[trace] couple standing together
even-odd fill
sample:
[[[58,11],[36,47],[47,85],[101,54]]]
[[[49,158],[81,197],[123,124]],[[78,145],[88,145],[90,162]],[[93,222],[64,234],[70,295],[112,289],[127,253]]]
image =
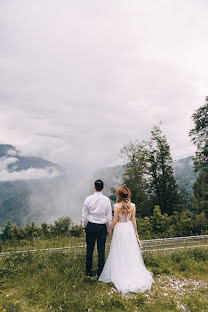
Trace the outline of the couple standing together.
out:
[[[107,283],[113,283],[119,292],[125,294],[131,292],[135,293],[150,290],[151,286],[154,281],[152,277],[152,273],[147,270],[144,264],[138,242],[137,226],[135,216],[136,205],[131,202],[131,192],[126,186],[122,186],[116,189],[116,203],[114,206],[114,217],[112,222],[112,212],[111,203],[108,197],[104,196],[102,192],[104,185],[102,180],[95,180],[95,191],[93,195],[87,197],[84,202],[82,213],[82,221],[83,231],[86,236],[87,249],[86,254],[86,276],[93,276],[92,267],[92,260],[94,248],[97,240],[98,260],[98,267],[97,274],[99,278],[98,280]],[[105,264],[105,251],[106,235],[111,235],[113,228],[114,228],[109,255]]]

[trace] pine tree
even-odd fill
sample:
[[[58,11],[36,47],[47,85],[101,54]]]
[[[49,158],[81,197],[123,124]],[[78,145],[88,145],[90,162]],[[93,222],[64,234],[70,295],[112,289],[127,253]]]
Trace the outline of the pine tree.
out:
[[[148,191],[148,184],[146,176],[147,170],[147,148],[145,142],[140,143],[137,141],[131,142],[127,145],[122,148],[121,153],[121,157],[125,159],[127,162],[125,165],[125,171],[122,177],[122,183],[126,185],[130,189],[132,193],[132,197],[131,199],[133,203],[135,203],[137,209],[136,210],[138,217],[142,216],[142,217],[150,215],[150,211],[148,203],[149,203],[148,194],[147,189]]]
[[[195,171],[199,172],[199,175],[194,184],[193,209],[198,213],[204,212],[208,217],[208,95],[205,99],[205,105],[201,106],[200,108],[196,110],[192,116],[194,123],[194,127],[189,133],[190,136],[194,144],[196,145],[197,149],[194,159]]]
[[[195,182],[193,188],[194,192],[193,199],[193,206],[194,212],[198,213],[199,214],[202,212],[204,212],[208,218],[208,172],[201,171],[199,176]]]
[[[168,215],[173,214],[173,212],[181,209],[182,199],[178,191],[178,187],[173,173],[173,162],[172,158],[170,154],[170,147],[165,136],[159,127],[154,127],[151,133],[151,138],[149,146],[149,173],[150,177],[149,190],[151,194],[152,203],[152,207],[156,206],[156,205],[160,206],[162,214],[167,213]]]
[[[193,143],[196,145],[197,149],[196,154],[194,159],[195,169],[195,170],[200,172],[201,171],[208,172],[208,95],[205,100],[206,101],[205,105],[202,106],[193,113],[192,118],[194,122],[195,126],[194,127],[189,133]]]

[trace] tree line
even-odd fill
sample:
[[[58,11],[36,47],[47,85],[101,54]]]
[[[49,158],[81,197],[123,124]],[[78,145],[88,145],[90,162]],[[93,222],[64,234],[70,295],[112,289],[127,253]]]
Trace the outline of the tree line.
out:
[[[45,222],[42,223],[40,227],[37,227],[33,221],[31,224],[27,223],[24,227],[19,226],[18,228],[16,224],[12,224],[10,220],[9,220],[7,224],[4,228],[0,237],[3,243],[7,240],[15,239],[18,240],[27,239],[44,238],[63,237],[61,236],[67,237],[74,236],[79,237],[82,233],[82,227],[78,225],[74,225],[70,217],[61,217],[54,221],[54,224],[48,224]]]

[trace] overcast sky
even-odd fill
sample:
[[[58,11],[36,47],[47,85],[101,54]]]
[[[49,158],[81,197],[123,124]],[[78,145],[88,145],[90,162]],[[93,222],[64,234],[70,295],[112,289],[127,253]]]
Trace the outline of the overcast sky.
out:
[[[0,0],[0,144],[12,144],[19,148],[24,154],[37,155],[58,163],[66,165],[72,163],[81,164],[85,166],[106,166],[115,163],[120,148],[131,140],[148,138],[152,126],[162,122],[162,128],[169,141],[174,159],[185,157],[193,154],[194,148],[187,134],[192,127],[191,115],[195,109],[204,104],[208,83],[208,2],[204,0],[107,0],[103,1],[93,0]]]

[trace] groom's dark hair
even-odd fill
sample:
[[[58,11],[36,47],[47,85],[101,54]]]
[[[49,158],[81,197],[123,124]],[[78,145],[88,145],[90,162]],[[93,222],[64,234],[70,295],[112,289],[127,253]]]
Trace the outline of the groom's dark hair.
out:
[[[96,180],[95,183],[95,187],[96,191],[102,191],[103,187],[104,189],[104,184],[102,180]]]

